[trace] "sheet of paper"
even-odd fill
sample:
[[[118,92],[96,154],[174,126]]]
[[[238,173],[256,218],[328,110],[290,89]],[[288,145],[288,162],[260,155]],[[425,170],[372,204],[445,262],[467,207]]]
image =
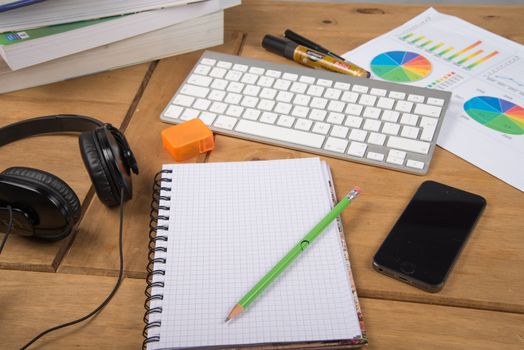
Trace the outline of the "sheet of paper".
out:
[[[224,321],[231,308],[331,209],[327,164],[315,158],[270,161],[169,165],[163,169],[173,169],[172,182],[162,185],[173,187],[165,195],[172,198],[171,202],[165,201],[161,205],[169,206],[169,221],[159,221],[159,225],[169,225],[166,259],[166,264],[157,264],[154,268],[165,269],[164,288],[152,291],[163,294],[160,334],[160,342],[150,346],[156,348],[181,347],[345,339],[361,335],[346,262],[337,226],[334,222],[241,316],[226,325]]]
[[[453,97],[438,138],[437,144],[524,192],[524,46],[501,37],[453,16],[445,15],[431,8],[403,25],[345,54],[345,58],[371,71],[373,78],[425,87],[452,91]]]

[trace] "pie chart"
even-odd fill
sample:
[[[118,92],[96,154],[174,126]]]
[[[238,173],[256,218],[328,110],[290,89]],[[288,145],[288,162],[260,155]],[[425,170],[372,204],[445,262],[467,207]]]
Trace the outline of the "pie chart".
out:
[[[371,62],[371,69],[374,74],[385,80],[397,82],[413,82],[427,77],[432,72],[432,66],[430,61],[423,56],[417,53],[405,51],[390,51],[377,55]]]
[[[472,118],[481,124],[487,127],[507,134],[518,135],[524,134],[524,108],[521,107],[507,100],[489,96],[476,96],[465,102],[464,107],[465,112]]]

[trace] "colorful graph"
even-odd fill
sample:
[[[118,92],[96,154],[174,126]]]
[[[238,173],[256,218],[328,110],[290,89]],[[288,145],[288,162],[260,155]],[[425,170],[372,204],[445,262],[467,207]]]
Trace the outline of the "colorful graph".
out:
[[[417,53],[404,51],[391,51],[377,55],[379,56],[374,57],[371,63],[371,70],[378,76],[386,80],[397,82],[410,82],[419,80],[428,76],[432,70],[432,66],[429,60]]]
[[[509,101],[489,96],[477,96],[467,101],[464,105],[464,109],[468,115],[478,122],[490,128],[507,134],[518,135],[524,134],[524,108],[521,107]]]
[[[492,51],[487,55],[488,49],[483,41],[478,40],[470,44],[459,43],[455,43],[457,47],[464,47],[459,50],[452,46],[448,45],[443,41],[441,41],[437,44],[433,45],[428,45],[435,41],[434,39],[413,33],[409,33],[400,37],[400,39],[408,44],[413,45],[428,52],[432,53],[451,62],[468,70],[472,69],[500,53],[497,51]],[[483,49],[471,53],[471,50],[479,46],[484,47]],[[469,61],[476,56],[477,60],[473,62]],[[486,56],[479,57],[484,54]],[[448,57],[447,54],[451,54]]]

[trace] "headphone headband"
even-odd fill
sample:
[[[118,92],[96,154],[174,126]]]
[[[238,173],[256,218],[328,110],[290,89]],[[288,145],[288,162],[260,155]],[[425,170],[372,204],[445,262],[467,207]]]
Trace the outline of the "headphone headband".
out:
[[[39,117],[21,121],[2,128],[0,128],[0,146],[2,146],[27,137],[48,133],[67,132],[81,132],[93,130],[104,125],[105,124],[100,121],[90,117],[78,115],[52,115],[50,116]]]

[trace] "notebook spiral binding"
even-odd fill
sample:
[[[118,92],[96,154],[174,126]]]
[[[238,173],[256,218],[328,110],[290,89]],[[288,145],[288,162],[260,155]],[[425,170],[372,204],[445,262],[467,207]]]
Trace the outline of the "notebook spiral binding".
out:
[[[167,187],[172,181],[169,175],[173,172],[170,170],[162,170],[155,175],[153,186],[153,190],[150,214],[148,254],[148,258],[146,284],[145,295],[146,297],[144,305],[145,310],[144,319],[145,326],[143,332],[144,340],[142,348],[147,350],[147,344],[160,341],[160,334],[156,331],[161,325],[162,302],[163,298],[162,289],[164,285],[165,270],[161,267],[166,263],[167,244],[168,238],[169,212],[170,208],[167,204],[170,200],[170,194],[171,188]]]

